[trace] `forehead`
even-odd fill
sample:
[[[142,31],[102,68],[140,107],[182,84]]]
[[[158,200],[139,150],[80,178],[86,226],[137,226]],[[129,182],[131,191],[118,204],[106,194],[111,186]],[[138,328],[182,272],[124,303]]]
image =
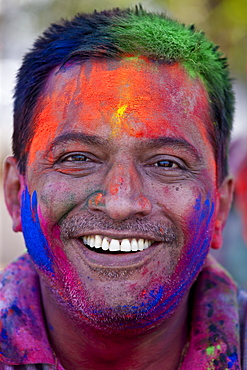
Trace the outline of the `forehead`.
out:
[[[156,138],[163,136],[182,136],[186,139],[192,136],[195,143],[202,138],[209,146],[209,135],[208,130],[211,125],[207,92],[200,80],[191,78],[182,66],[177,63],[173,65],[167,65],[149,60],[143,57],[127,57],[120,60],[88,60],[81,64],[74,64],[52,71],[44,91],[38,102],[35,112],[34,119],[35,134],[32,142],[29,160],[33,160],[36,153],[46,147],[56,137],[69,130],[82,131],[89,135],[98,135],[110,140],[116,140],[125,136],[141,139]]]

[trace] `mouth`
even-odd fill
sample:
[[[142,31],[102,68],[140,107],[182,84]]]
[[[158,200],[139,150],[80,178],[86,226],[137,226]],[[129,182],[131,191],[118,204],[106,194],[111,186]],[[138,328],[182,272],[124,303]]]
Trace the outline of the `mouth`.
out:
[[[78,264],[80,260],[92,270],[97,271],[109,270],[119,271],[124,268],[124,271],[135,271],[156,258],[161,253],[164,258],[168,252],[168,241],[157,238],[148,237],[148,235],[128,235],[128,233],[122,233],[117,235],[110,232],[106,234],[102,233],[91,234],[87,235],[83,234],[73,237],[75,243],[74,248],[69,250],[75,250],[77,254]]]
[[[104,236],[98,235],[88,235],[80,237],[80,239],[86,247],[96,252],[101,253],[128,253],[139,252],[147,249],[156,242],[153,240],[141,238],[130,238],[116,239]]]

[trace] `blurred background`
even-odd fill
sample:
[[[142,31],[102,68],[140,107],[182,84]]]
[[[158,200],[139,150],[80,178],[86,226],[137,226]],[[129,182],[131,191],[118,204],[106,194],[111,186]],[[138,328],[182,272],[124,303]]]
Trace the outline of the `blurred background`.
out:
[[[62,18],[68,18],[79,12],[90,12],[95,9],[100,10],[116,7],[131,7],[138,3],[130,0],[6,0],[0,0],[0,33],[1,37],[0,58],[0,158],[1,165],[0,181],[0,268],[4,267],[9,262],[25,251],[22,234],[15,234],[12,230],[11,221],[4,204],[2,189],[2,164],[5,157],[11,153],[12,113],[12,96],[16,73],[21,63],[23,54],[30,48],[34,40],[49,24]],[[145,9],[159,12],[164,11],[186,24],[195,24],[198,29],[202,29],[216,44],[220,45],[222,50],[228,58],[234,83],[237,103],[233,136],[233,146],[231,162],[232,170],[237,176],[242,161],[247,162],[245,155],[247,151],[247,107],[247,0],[143,0],[141,3]],[[244,242],[243,229],[247,228],[244,224],[244,220],[237,204],[243,205],[244,198],[238,202],[234,202],[229,220],[225,229],[223,248],[215,253],[216,257],[224,264],[239,283],[247,288],[247,240]],[[247,196],[245,202],[247,208]]]

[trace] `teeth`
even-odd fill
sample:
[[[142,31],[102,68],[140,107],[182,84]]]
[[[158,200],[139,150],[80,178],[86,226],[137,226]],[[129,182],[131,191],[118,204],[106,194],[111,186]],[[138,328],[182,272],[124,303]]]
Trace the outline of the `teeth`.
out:
[[[112,251],[120,251],[120,245],[119,240],[113,239],[112,239],[109,246],[109,250]]]
[[[150,245],[148,240],[145,240],[144,243],[144,249],[147,249],[149,246]]]
[[[138,244],[136,239],[132,239],[131,244],[131,250],[134,251],[138,251]]]
[[[95,244],[95,237],[90,237],[87,239],[90,239],[88,244],[90,244],[88,245],[92,248],[94,248]]]
[[[109,249],[109,243],[106,237],[103,239],[102,245],[102,249],[105,251]]]
[[[128,239],[123,239],[121,243],[121,247],[120,248],[122,252],[130,252],[131,250],[131,245]]]
[[[102,239],[101,236],[97,235],[95,237],[95,248],[101,248],[102,243]]]
[[[138,250],[141,251],[144,249],[144,239],[139,239],[138,242]]]
[[[118,251],[125,252],[134,252],[141,251],[148,248],[153,242],[153,241],[146,239],[138,239],[138,240],[134,238],[130,240],[126,238],[121,240],[104,237],[103,238],[99,235],[93,235],[89,236],[84,236],[82,239],[84,244],[88,246],[93,249],[94,248],[98,249],[100,248],[105,251],[118,252]]]

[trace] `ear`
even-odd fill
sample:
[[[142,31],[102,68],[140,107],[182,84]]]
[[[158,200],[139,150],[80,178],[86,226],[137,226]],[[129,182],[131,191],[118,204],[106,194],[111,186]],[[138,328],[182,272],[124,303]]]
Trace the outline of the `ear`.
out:
[[[223,241],[223,237],[222,235],[223,231],[231,206],[234,188],[234,183],[232,177],[228,176],[224,180],[220,187],[219,186],[216,202],[216,217],[213,237],[212,241],[211,248],[215,249],[219,249],[222,245]]]
[[[17,164],[17,160],[11,156],[6,158],[4,165],[4,193],[6,205],[13,222],[12,227],[15,232],[22,231],[21,214],[21,195],[24,188],[24,176],[20,174]]]

